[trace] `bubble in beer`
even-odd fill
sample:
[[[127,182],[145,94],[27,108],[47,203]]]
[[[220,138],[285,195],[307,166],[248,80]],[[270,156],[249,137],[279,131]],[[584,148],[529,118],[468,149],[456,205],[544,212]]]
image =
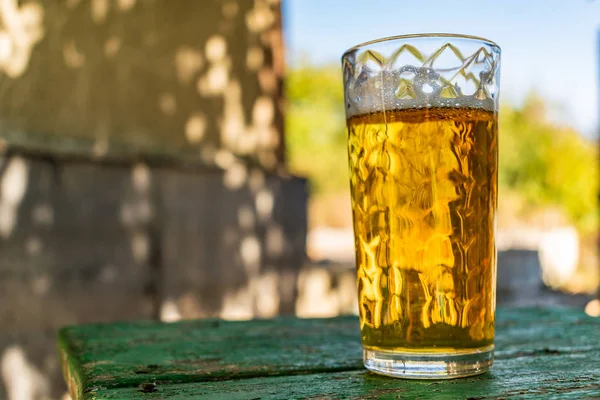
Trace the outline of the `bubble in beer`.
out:
[[[351,116],[372,113],[382,109],[390,110],[394,109],[398,110],[416,108],[461,107],[494,111],[495,107],[493,85],[488,84],[491,76],[489,71],[480,73],[481,81],[480,89],[475,91],[472,95],[464,95],[457,84],[442,84],[440,74],[431,68],[406,65],[397,70],[390,71],[385,69],[369,74],[363,70],[347,89],[348,102],[347,115]],[[449,99],[455,100],[452,104]]]
[[[494,320],[493,276],[495,265],[494,231],[497,185],[497,124],[494,112],[481,108],[458,108],[444,99],[424,101],[421,97],[413,108],[381,110],[348,117],[351,193],[355,237],[359,295],[359,310],[363,344],[373,350],[399,350],[458,351],[488,348],[493,343]],[[473,102],[461,99],[461,104]]]

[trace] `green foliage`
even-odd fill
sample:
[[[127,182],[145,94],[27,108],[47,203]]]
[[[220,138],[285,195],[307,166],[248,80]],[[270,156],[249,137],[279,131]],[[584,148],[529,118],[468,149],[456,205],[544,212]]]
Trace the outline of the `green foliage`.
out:
[[[531,206],[544,206],[548,205],[559,206],[582,231],[590,231],[597,228],[597,206],[596,201],[599,189],[598,144],[587,140],[571,129],[557,127],[548,122],[546,115],[546,109],[541,99],[532,94],[521,109],[502,107],[500,114],[500,127],[499,140],[500,150],[499,181],[501,189],[506,189],[520,193]]]
[[[508,191],[519,194],[530,207],[559,206],[582,231],[590,231],[597,228],[597,210],[596,205],[599,178],[597,144],[582,137],[575,131],[553,125],[546,119],[546,110],[541,99],[532,94],[521,108],[502,107],[500,114],[499,150],[500,154],[499,177],[500,193]],[[310,178],[316,195],[341,191],[348,188],[346,136],[342,85],[340,68],[333,66],[311,66],[306,64],[288,72],[287,83],[288,106],[286,129],[286,136],[290,167],[293,172]]]
[[[286,140],[290,167],[293,172],[309,177],[315,193],[329,193],[347,189],[349,184],[346,139],[345,117],[343,105],[343,90],[340,68],[330,67],[316,67],[308,65],[289,71],[286,82],[288,105],[286,117]]]

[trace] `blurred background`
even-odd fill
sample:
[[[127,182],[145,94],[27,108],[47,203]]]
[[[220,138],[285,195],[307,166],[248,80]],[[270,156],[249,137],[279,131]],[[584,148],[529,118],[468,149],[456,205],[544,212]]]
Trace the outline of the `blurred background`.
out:
[[[232,319],[266,318],[286,314],[317,318],[357,312],[340,56],[347,48],[364,41],[392,35],[427,32],[453,32],[487,37],[502,46],[498,239],[498,305],[575,306],[594,316],[600,315],[598,246],[600,22],[600,2],[585,0],[547,0],[487,2],[468,0],[426,2],[275,0],[0,0],[0,397],[11,400],[67,399],[55,346],[56,329],[69,324],[151,318],[170,322],[188,318],[217,317]]]

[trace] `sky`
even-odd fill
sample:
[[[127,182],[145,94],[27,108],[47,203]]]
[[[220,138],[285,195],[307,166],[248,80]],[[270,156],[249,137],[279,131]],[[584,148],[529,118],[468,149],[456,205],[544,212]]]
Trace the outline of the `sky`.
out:
[[[588,137],[598,137],[598,116],[600,112],[600,0],[362,0],[283,0],[283,25],[288,64],[292,67],[300,55],[307,56],[315,64],[339,63],[342,52],[354,45],[377,38],[403,34],[436,32],[468,34],[487,38],[496,42],[502,49],[501,74],[501,100],[519,106],[533,89],[546,99],[551,106],[551,117],[554,121],[572,126]]]

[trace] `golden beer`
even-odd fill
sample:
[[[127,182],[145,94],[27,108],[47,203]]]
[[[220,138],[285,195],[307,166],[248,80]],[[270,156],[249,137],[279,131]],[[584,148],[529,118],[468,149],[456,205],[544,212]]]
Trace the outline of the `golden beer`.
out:
[[[365,350],[405,353],[414,352],[456,354],[492,349],[494,332],[496,250],[494,241],[497,194],[497,119],[495,113],[482,108],[436,107],[381,111],[352,116],[347,119],[352,206],[354,223],[361,332]]]

